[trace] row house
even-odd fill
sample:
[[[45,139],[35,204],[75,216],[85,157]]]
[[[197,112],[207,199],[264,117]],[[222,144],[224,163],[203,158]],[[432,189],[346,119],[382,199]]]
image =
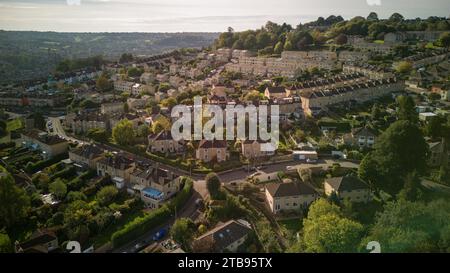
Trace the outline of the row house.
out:
[[[319,89],[315,91],[305,92],[301,93],[302,108],[307,115],[313,115],[318,111],[330,105],[352,101],[361,103],[367,101],[389,94],[396,91],[402,91],[404,88],[404,82],[398,80],[394,78],[390,79],[376,80],[371,80],[364,83],[359,83],[342,87],[331,89]]]
[[[184,150],[184,145],[181,141],[177,141],[173,139],[171,132],[171,131],[167,130],[165,130],[156,135],[149,135],[148,138],[148,150],[153,153],[158,152],[156,153],[169,154],[178,154],[183,152]]]
[[[118,80],[114,81],[114,89],[118,91],[132,93],[132,89],[135,84],[134,82],[130,82],[121,80]]]
[[[344,65],[343,66],[343,72],[351,74],[355,73],[363,75],[369,78],[370,79],[375,79],[377,80],[382,79],[386,79],[394,77],[394,74],[391,72],[379,67],[366,64],[362,65],[354,64],[346,64]]]
[[[204,162],[221,162],[226,161],[229,157],[229,155],[227,151],[227,142],[223,140],[201,140],[198,147],[196,151],[196,159],[200,160]]]
[[[95,112],[87,113],[68,115],[65,122],[66,127],[70,128],[74,133],[79,134],[87,133],[90,129],[100,129],[109,130],[110,126],[108,116],[100,113]]]
[[[130,174],[135,170],[136,164],[134,160],[129,158],[122,154],[113,153],[106,155],[97,162],[97,174],[100,176],[104,176],[109,175],[113,180],[118,188],[123,188],[126,183],[130,181]]]
[[[124,103],[119,101],[120,102],[115,102],[105,103],[101,104],[101,114],[111,115],[116,114],[120,114],[124,113]]]
[[[97,162],[101,159],[103,158],[105,151],[99,147],[95,145],[84,145],[79,147],[78,147],[69,151],[69,159],[79,165],[83,168],[97,169]]]
[[[140,126],[139,125],[143,124],[144,120],[141,116],[135,114],[129,113],[125,113],[127,114],[118,114],[111,116],[111,118],[109,120],[110,128],[114,128],[119,122],[126,119],[132,123],[134,129],[136,129]]]
[[[58,155],[66,153],[68,150],[68,142],[60,137],[56,135],[50,135],[46,132],[35,129],[21,133],[21,141],[22,145],[29,148],[33,150],[37,150],[41,151],[42,156],[46,159],[48,159]]]
[[[247,139],[241,143],[241,151],[243,156],[248,159],[255,159],[264,158],[269,156],[273,156],[275,153],[275,151],[264,151],[261,149],[261,145],[269,143],[267,141],[257,140],[249,140]]]

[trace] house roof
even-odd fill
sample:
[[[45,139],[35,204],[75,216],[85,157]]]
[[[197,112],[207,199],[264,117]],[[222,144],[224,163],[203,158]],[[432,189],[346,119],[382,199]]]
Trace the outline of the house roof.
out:
[[[68,142],[56,135],[49,135],[48,133],[35,129],[32,130],[28,131],[23,133],[23,135],[36,140],[42,143],[44,143],[48,145],[55,145],[61,143]]]
[[[246,222],[242,220],[231,220],[223,224],[219,224],[213,229],[209,231],[203,235],[194,240],[194,245],[200,243],[204,241],[212,242],[212,251],[221,252],[227,247],[234,242],[242,238],[248,234],[252,229],[250,225]]]
[[[360,127],[362,128],[357,128],[353,130],[352,134],[355,135],[365,135],[365,136],[369,135],[376,136],[376,134],[374,130],[369,127]]]
[[[206,140],[204,139],[200,141],[199,148],[207,149],[212,148],[227,148],[227,142],[223,140]]]
[[[173,140],[173,138],[171,134],[171,131],[169,130],[164,130],[162,131],[154,137],[153,141],[158,141],[169,140]]]
[[[266,185],[266,188],[272,197],[286,197],[293,196],[306,195],[315,194],[316,192],[312,187],[305,183],[301,182],[290,182],[288,183],[271,183]]]
[[[286,91],[284,87],[267,87],[267,89],[269,92],[270,93],[285,93]]]
[[[114,168],[115,169],[120,169],[122,170],[130,168],[131,166],[134,162],[132,159],[127,158],[122,155],[115,155],[111,156],[106,156],[98,162]]]
[[[368,185],[356,176],[352,175],[346,175],[348,176],[340,177],[336,177],[327,179],[326,182],[327,183],[335,190],[339,192],[342,191],[350,191],[362,189],[369,189]]]
[[[92,158],[100,157],[103,153],[104,152],[102,149],[95,145],[84,145],[82,146],[77,148],[70,151],[71,153],[75,154],[84,158],[90,158],[92,155]]]
[[[35,232],[34,232],[30,239],[22,243],[20,243],[20,247],[25,251],[28,249],[34,248],[44,244],[46,244],[57,239],[56,235],[53,232],[49,231],[37,231]]]

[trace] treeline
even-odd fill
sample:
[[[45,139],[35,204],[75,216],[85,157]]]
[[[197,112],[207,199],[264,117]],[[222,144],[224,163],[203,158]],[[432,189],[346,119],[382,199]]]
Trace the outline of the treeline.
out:
[[[56,68],[56,72],[58,72],[63,73],[81,69],[84,68],[93,68],[100,69],[103,64],[105,63],[105,61],[101,55],[97,55],[99,56],[87,57],[89,58],[70,59],[66,59],[59,63]]]
[[[441,31],[450,30],[450,24],[446,18],[436,17],[430,17],[424,20],[419,18],[415,19],[405,19],[400,13],[394,13],[390,18],[381,20],[376,13],[372,12],[366,18],[358,16],[346,21],[340,16],[336,16],[332,15],[325,19],[320,16],[318,20],[302,25],[301,23],[295,28],[288,24],[284,23],[281,25],[268,21],[266,25],[256,30],[249,30],[240,32],[236,32],[229,26],[228,31],[221,34],[214,44],[215,48],[219,48],[226,47],[236,49],[242,49],[256,51],[261,55],[274,54],[278,54],[285,50],[303,50],[313,46],[319,46],[324,44],[331,39],[334,39],[339,45],[348,41],[341,36],[346,35],[356,35],[367,36],[373,39],[383,39],[386,33],[397,31],[421,31],[425,30],[434,31]],[[317,26],[329,26],[328,30],[319,30]]]

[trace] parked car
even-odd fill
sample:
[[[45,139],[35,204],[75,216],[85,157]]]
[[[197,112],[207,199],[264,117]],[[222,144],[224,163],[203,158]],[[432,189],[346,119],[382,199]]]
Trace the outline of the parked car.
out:
[[[164,228],[160,230],[156,233],[155,234],[153,237],[153,241],[158,241],[162,239],[167,234],[167,230]]]
[[[288,171],[294,171],[298,168],[295,166],[287,166],[286,169]]]
[[[312,164],[319,162],[316,160],[318,159],[307,159],[306,162]]]

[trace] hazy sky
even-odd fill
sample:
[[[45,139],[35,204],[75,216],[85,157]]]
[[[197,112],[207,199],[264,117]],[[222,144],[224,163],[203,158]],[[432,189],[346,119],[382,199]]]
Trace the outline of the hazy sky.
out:
[[[0,0],[0,29],[9,30],[25,30],[79,32],[172,32],[193,31],[210,32],[223,31],[230,25],[236,30],[253,29],[261,26],[269,20],[279,23],[286,22],[295,26],[300,22],[315,20],[318,16],[341,15],[346,19],[358,15],[366,16],[371,10],[378,13],[380,17],[387,17],[394,12],[398,12],[409,18],[450,15],[450,5],[449,0],[312,0],[139,0]]]

